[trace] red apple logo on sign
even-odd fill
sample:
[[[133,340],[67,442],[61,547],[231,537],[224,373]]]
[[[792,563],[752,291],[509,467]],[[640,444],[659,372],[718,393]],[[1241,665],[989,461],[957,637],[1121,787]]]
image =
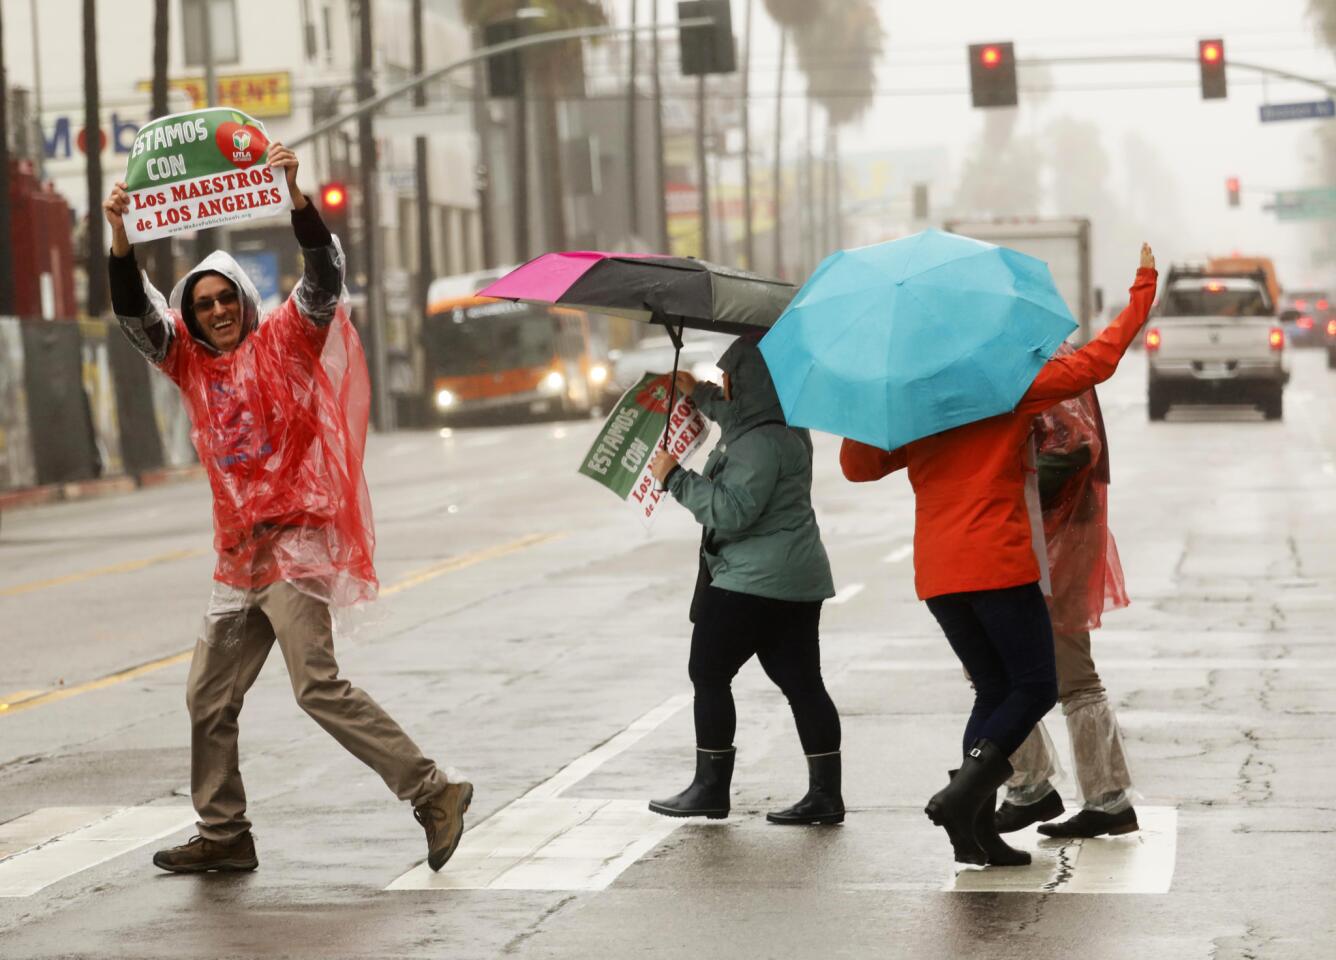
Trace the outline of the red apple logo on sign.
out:
[[[266,153],[268,141],[262,132],[253,126],[229,121],[219,125],[215,137],[216,144],[221,153],[235,166],[243,169],[257,162]]]

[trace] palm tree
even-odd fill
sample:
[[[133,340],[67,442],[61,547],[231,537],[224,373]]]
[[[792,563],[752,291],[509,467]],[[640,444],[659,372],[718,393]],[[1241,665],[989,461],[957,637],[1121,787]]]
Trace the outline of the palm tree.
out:
[[[568,246],[565,212],[565,192],[560,149],[559,104],[563,98],[584,95],[584,78],[581,40],[539,46],[522,53],[523,82],[542,92],[537,99],[542,136],[539,145],[540,176],[544,177],[543,198],[548,235],[547,245],[558,250]],[[466,20],[475,27],[513,19],[521,8],[542,10],[543,16],[524,20],[533,25],[530,32],[544,32],[603,25],[607,23],[606,11],[598,0],[464,0],[463,9]],[[527,157],[515,158],[522,170],[527,170]],[[517,237],[516,241],[521,251],[527,247],[526,239]]]
[[[826,158],[823,175],[825,220],[829,221],[832,186],[837,194],[840,177],[838,141],[839,129],[859,122],[874,103],[877,65],[883,53],[885,34],[875,0],[842,0],[797,35],[798,60],[809,82],[809,96],[821,104],[826,115]],[[838,206],[835,217],[835,238],[825,236],[824,247],[841,245]]]
[[[87,287],[86,310],[89,315],[98,318],[106,306],[108,289],[106,280],[103,220],[100,211],[103,182],[99,133],[101,128],[97,49],[96,0],[82,0],[85,117],[84,125],[89,134],[86,156],[86,179],[88,207],[85,250]]]
[[[1336,48],[1336,0],[1309,0],[1308,7],[1309,15],[1316,20],[1319,32],[1325,43],[1331,47]]]
[[[775,129],[775,153],[772,189],[773,193],[773,267],[776,275],[783,276],[782,203],[782,144],[783,122],[783,89],[784,75],[787,64],[788,46],[790,33],[820,18],[825,8],[830,5],[829,0],[765,0],[767,10],[781,30],[781,41],[777,78]]]

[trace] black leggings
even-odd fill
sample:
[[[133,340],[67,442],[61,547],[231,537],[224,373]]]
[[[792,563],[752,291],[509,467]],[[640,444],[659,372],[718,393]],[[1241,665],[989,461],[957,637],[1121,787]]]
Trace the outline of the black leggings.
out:
[[[730,682],[744,664],[755,654],[767,674],[789,700],[804,752],[811,755],[839,751],[841,731],[838,713],[826,690],[820,671],[819,628],[821,601],[799,602],[772,599],[709,587],[701,598],[691,645],[689,675],[694,687],[694,714],[698,748],[720,750],[731,747],[736,729],[736,715]]]
[[[973,708],[965,730],[962,749],[967,752],[978,738],[990,740],[1009,757],[1023,742],[1040,719],[1055,705],[1058,693],[1053,634],[1047,604],[1037,583],[1003,589],[963,592],[929,598],[927,604],[971,678],[976,693]]]

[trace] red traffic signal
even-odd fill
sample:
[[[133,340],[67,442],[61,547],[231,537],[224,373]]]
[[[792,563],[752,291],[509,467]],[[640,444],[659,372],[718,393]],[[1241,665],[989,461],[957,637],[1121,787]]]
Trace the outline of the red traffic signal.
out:
[[[1228,205],[1232,207],[1238,207],[1240,204],[1240,182],[1238,177],[1228,177],[1226,180],[1226,185]]]
[[[1223,39],[1200,39],[1198,54],[1202,99],[1221,99],[1227,97],[1226,62]]]
[[[982,108],[1014,106],[1018,103],[1017,90],[1016,62],[1013,42],[995,42],[969,45],[968,52],[973,106]]]
[[[347,205],[347,190],[342,182],[331,182],[322,185],[320,189],[320,204],[322,212],[329,213],[341,212],[345,210]]]

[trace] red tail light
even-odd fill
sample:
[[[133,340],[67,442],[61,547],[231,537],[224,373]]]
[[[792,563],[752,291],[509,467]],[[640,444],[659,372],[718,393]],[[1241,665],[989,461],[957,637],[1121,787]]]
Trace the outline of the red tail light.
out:
[[[1205,285],[1204,288],[1207,292],[1220,292],[1225,289],[1224,284],[1219,282],[1210,282]]]
[[[1314,324],[1313,317],[1306,315],[1301,315],[1297,321],[1297,326],[1302,329],[1309,330],[1313,328]]]
[[[1296,299],[1294,303],[1294,308],[1301,311],[1306,310],[1308,306],[1306,299]]]
[[[1145,346],[1148,351],[1154,351],[1160,348],[1162,341],[1161,334],[1157,328],[1150,328],[1145,335]]]
[[[1319,299],[1316,303],[1316,309],[1319,311],[1325,311],[1329,309],[1329,301],[1325,299]]]
[[[1269,338],[1269,343],[1272,350],[1279,350],[1283,349],[1285,341],[1285,335],[1283,329],[1274,327],[1270,329]]]
[[[1326,329],[1327,335],[1331,337],[1336,337],[1336,319],[1328,321]]]

